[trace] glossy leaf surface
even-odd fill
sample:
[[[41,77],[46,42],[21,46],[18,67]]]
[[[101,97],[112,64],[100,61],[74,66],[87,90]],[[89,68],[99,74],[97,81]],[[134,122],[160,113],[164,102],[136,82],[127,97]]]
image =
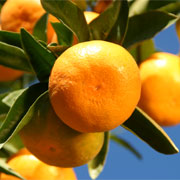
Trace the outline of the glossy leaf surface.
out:
[[[178,149],[170,138],[161,127],[146,114],[139,108],[137,107],[129,119],[122,125],[123,127],[139,137],[140,139],[144,141],[148,144],[154,149],[159,152],[165,154],[174,154],[179,152],[179,150]]]

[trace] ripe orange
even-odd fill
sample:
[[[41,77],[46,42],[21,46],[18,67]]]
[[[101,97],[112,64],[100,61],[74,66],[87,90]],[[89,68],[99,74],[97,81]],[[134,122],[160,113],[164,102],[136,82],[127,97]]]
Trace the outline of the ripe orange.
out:
[[[77,131],[84,132],[97,132],[110,130],[120,125],[129,118],[136,106],[140,97],[140,90],[141,88],[139,70],[133,57],[121,46],[109,42],[98,40],[84,42],[73,46],[66,50],[56,61],[52,69],[49,81],[49,90],[51,103],[58,117],[66,124]]]
[[[179,112],[180,106],[180,58],[177,56],[172,54],[161,52],[159,52],[154,54],[146,60],[140,65],[140,73],[142,81],[142,86],[141,97],[138,106],[146,112],[150,116],[159,124],[163,126],[168,126],[175,125],[180,123],[180,110]]]
[[[28,32],[33,33],[33,31],[34,27],[37,22],[45,12],[45,11],[41,5],[41,4],[40,0],[7,0],[7,1],[3,6],[1,12],[1,22],[2,30],[12,31],[15,32],[19,32],[22,27],[24,27]],[[50,43],[54,34],[54,30],[50,22],[58,22],[58,19],[51,15],[49,15],[47,30],[47,33],[48,43]]]
[[[65,125],[56,115],[52,108],[50,104],[48,94],[39,105],[39,107],[33,116],[30,122],[20,131],[20,135],[22,139],[24,144],[31,153],[44,162],[51,165],[63,167],[74,167],[79,166],[85,164],[90,160],[94,158],[99,152],[103,144],[104,140],[104,133],[81,133],[74,130]]]
[[[34,156],[30,153],[24,148],[18,153],[14,156],[8,161],[8,165],[15,171],[28,180],[75,180],[77,179],[75,173],[72,168],[61,168],[53,166],[48,165],[44,163],[39,160]],[[18,180],[20,179],[13,176],[5,174],[2,173],[1,178],[1,180]]]
[[[38,20],[45,12],[40,3],[40,0],[7,0],[5,4],[3,6],[1,12],[1,25],[3,30],[6,30],[15,32],[19,32],[21,27],[23,27],[32,34],[34,26]]]
[[[39,19],[45,12],[40,3],[40,0],[7,0],[5,4],[3,6],[1,12],[1,24],[2,30],[12,31],[15,32],[19,32],[22,27],[23,27],[32,34],[34,27],[36,23]],[[0,68],[0,81],[9,81],[14,80],[22,76],[23,72],[9,68],[6,67],[1,65]],[[49,17],[47,31],[48,43],[51,42],[54,32],[54,31],[50,23],[52,20],[52,22],[56,22],[58,21],[54,16],[50,15]]]

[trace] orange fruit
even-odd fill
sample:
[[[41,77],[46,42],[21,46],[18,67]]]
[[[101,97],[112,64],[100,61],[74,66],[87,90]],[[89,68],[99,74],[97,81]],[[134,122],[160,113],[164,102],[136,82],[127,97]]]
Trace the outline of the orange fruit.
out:
[[[96,40],[92,41],[84,42],[73,46],[66,50],[56,61],[52,69],[49,81],[49,91],[51,103],[58,117],[66,124],[77,131],[84,132],[97,132],[110,130],[120,125],[129,118],[136,106],[140,97],[140,91],[141,87],[139,70],[135,61],[128,51],[119,45],[101,40]]]
[[[148,59],[141,63],[140,68],[140,73],[142,82],[142,86],[141,97],[138,106],[146,112],[150,116],[159,124],[163,126],[168,126],[175,125],[180,123],[180,94],[180,59],[178,56],[171,54],[162,52],[158,52],[149,57]]]
[[[15,80],[21,76],[22,76],[23,72],[24,71],[15,70],[11,68],[6,67],[2,65],[0,65],[0,82],[10,81]]]
[[[19,32],[21,27],[23,27],[28,31],[31,33],[33,32],[33,29],[36,23],[39,19],[45,12],[41,5],[40,0],[7,0],[3,6],[1,12],[1,22],[2,30],[6,30],[15,32]]]
[[[30,122],[20,131],[20,135],[26,148],[39,159],[44,162],[51,165],[62,167],[73,167],[80,166],[87,163],[87,162],[95,157],[100,151],[104,141],[104,133],[81,133],[74,130],[65,125],[62,121],[58,118],[53,110],[49,101],[49,95],[43,97],[44,98],[39,105],[37,110],[34,114]]]
[[[72,168],[61,168],[53,166],[48,165],[44,163],[39,160],[26,149],[25,148],[21,150],[17,154],[9,159],[8,164],[13,170],[17,172],[26,179],[29,180],[75,180],[77,179],[74,171]],[[18,180],[20,179],[13,176],[2,173],[1,178],[1,180]]]
[[[7,0],[7,1],[3,6],[1,12],[1,22],[2,30],[4,30],[16,32],[20,32],[20,30],[22,27],[26,29],[28,32],[33,33],[33,31],[34,27],[37,22],[45,12],[45,11],[41,5],[41,4],[40,0]],[[50,22],[58,22],[58,19],[51,15],[49,15],[47,29],[47,33],[48,43],[50,43],[52,39],[54,32],[54,30]]]

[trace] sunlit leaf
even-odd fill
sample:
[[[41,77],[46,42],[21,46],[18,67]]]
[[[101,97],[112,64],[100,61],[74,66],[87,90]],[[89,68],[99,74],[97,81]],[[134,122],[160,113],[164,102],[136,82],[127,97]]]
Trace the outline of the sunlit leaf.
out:
[[[162,30],[166,28],[177,20],[177,16],[163,12],[159,11],[150,11],[139,15],[133,16],[130,18],[129,19],[129,23],[128,28],[125,39],[124,38],[123,46],[127,48],[130,46],[134,45],[136,43],[142,42],[142,41],[153,38],[154,36]]]
[[[33,71],[28,59],[25,54],[23,50],[17,47],[7,44],[3,42],[0,42],[0,64],[5,66],[29,72],[33,72]]]
[[[101,150],[95,158],[88,163],[88,170],[89,174],[92,179],[96,179],[99,176],[103,169],[105,164],[106,157],[108,153],[109,141],[109,132],[105,132],[104,135],[104,142],[103,146]]]
[[[45,13],[38,21],[35,26],[33,30],[33,35],[36,37],[40,40],[44,41],[45,43],[47,40],[47,29],[48,17],[48,13]]]
[[[0,148],[2,148],[5,143],[12,137],[15,129],[19,123],[30,107],[38,97],[41,94],[45,91],[47,90],[47,84],[45,83],[40,83],[31,86],[23,91],[19,96],[13,105],[8,113],[6,118],[0,127]]]
[[[134,15],[140,14],[146,11],[147,8],[150,0],[137,0],[133,1],[133,2],[131,6],[129,11],[129,15],[130,17]]]
[[[110,137],[110,138],[121,146],[123,147],[135,155],[138,159],[142,159],[142,156],[141,155],[132,145],[122,138],[121,138],[116,135],[111,134]]]
[[[131,116],[122,126],[131,132],[136,135],[142,140],[151,146],[152,148],[161,153],[168,154],[174,154],[179,152],[179,150],[178,149],[170,138],[161,127],[146,114],[139,108],[137,107]]]
[[[5,97],[2,99],[2,102],[8,106],[8,107],[12,107],[12,106],[16,100],[22,93],[24,90],[25,89],[19,89],[21,90],[17,90],[10,93]]]
[[[21,29],[21,39],[23,48],[28,56],[35,72],[36,72],[37,76],[40,81],[48,81],[49,76],[53,65],[56,59],[56,58],[52,52],[43,46],[32,37],[25,29]]]
[[[89,30],[84,16],[83,12],[80,8],[70,1],[64,1],[50,0],[52,1],[46,0],[41,0],[42,5],[45,10],[56,17],[57,18],[69,28],[77,37],[80,43],[81,42],[87,41],[90,39]]]

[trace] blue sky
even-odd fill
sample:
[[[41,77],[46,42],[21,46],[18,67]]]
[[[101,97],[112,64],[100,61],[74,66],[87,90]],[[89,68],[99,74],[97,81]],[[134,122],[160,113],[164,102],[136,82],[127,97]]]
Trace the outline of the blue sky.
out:
[[[122,147],[111,141],[110,143],[110,147],[108,155],[104,169],[100,176],[96,179],[98,180],[129,179],[129,180],[146,179],[150,180],[151,179],[180,179],[180,154],[171,155],[167,155],[161,154],[155,151],[151,148],[145,143],[140,140],[135,136],[129,132],[121,128],[119,128],[114,130],[116,131],[120,130],[122,133],[119,135],[126,140],[132,145],[140,152],[143,157],[143,160],[138,160],[133,154]],[[162,51],[177,54],[180,47],[177,36],[175,31],[175,27],[174,25],[160,33],[155,37],[155,41],[156,47]],[[179,149],[180,147],[180,125],[172,127],[164,128],[164,129],[176,144]],[[87,165],[75,168],[76,173],[79,180],[89,180],[90,178],[88,174]]]

